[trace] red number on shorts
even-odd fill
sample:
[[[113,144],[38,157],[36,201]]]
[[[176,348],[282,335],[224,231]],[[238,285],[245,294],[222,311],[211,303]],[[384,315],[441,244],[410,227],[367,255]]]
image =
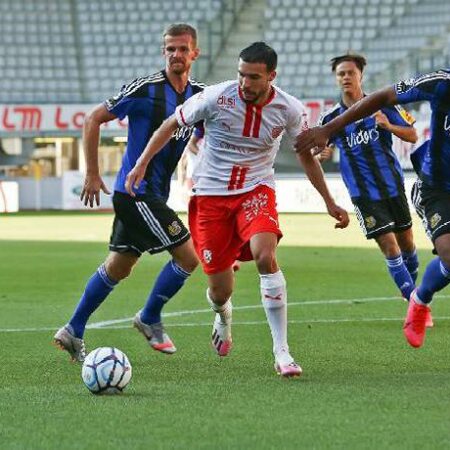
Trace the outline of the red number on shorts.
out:
[[[230,178],[228,185],[228,190],[232,190],[241,189],[243,188],[247,172],[248,172],[249,168],[247,167],[237,166],[233,166]]]

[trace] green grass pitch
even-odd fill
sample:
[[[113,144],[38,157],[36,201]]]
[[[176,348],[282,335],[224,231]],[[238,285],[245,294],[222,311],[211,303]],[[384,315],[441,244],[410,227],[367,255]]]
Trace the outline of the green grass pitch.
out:
[[[165,324],[179,351],[172,356],[155,353],[132,327],[129,320],[143,303],[162,264],[168,259],[167,255],[145,256],[129,279],[120,284],[92,318],[90,324],[106,322],[105,326],[88,329],[85,336],[88,350],[100,346],[116,346],[127,354],[133,366],[133,379],[124,393],[118,396],[93,396],[81,383],[81,366],[69,363],[68,356],[51,345],[54,331],[68,320],[89,276],[106,256],[110,214],[20,214],[0,218],[0,350],[2,365],[0,391],[0,449],[96,449],[113,448],[146,449],[373,449],[450,448],[450,289],[445,289],[433,304],[435,328],[429,331],[423,349],[409,348],[402,334],[402,321],[407,308],[388,277],[380,251],[364,240],[355,223],[346,231],[333,231],[331,219],[321,215],[286,215],[281,218],[286,236],[278,251],[279,260],[288,282],[289,308],[289,339],[292,352],[305,371],[300,379],[284,380],[274,374],[269,331],[259,297],[258,277],[253,264],[245,263],[237,275],[233,332],[234,347],[230,356],[219,360],[209,346],[212,317],[205,300],[205,277],[199,269],[183,289],[166,307]],[[416,226],[422,271],[432,253],[421,229]]]

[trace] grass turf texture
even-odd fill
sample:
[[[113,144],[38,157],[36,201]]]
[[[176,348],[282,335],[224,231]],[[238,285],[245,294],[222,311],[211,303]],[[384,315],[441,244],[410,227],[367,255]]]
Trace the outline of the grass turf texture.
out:
[[[326,216],[284,216],[287,246],[279,247],[279,259],[288,281],[290,349],[305,370],[301,379],[283,380],[276,376],[272,368],[271,339],[260,303],[257,274],[252,264],[244,264],[236,279],[235,306],[250,306],[235,311],[233,334],[235,344],[231,356],[220,360],[209,347],[212,315],[209,311],[175,316],[178,311],[208,309],[204,298],[205,278],[199,269],[165,309],[167,327],[179,350],[172,357],[153,352],[128,322],[85,332],[88,349],[108,345],[125,351],[133,365],[133,379],[123,396],[97,397],[89,393],[80,380],[80,366],[68,363],[68,356],[50,345],[54,331],[69,318],[87,280],[106,254],[106,245],[94,236],[90,242],[51,242],[53,231],[72,240],[71,233],[81,238],[77,220],[82,220],[88,231],[104,221],[106,231],[112,217],[105,215],[30,216],[1,219],[0,264],[0,334],[3,369],[0,390],[0,448],[104,448],[109,446],[137,448],[450,448],[449,320],[450,308],[447,297],[434,302],[435,328],[429,332],[424,348],[417,350],[407,347],[401,328],[406,308],[389,279],[380,252],[361,238],[357,229],[335,235]],[[154,279],[167,255],[145,256],[130,278],[120,285],[92,318],[90,323],[131,317],[143,304]],[[41,241],[6,240],[39,232]],[[429,250],[420,250],[422,269],[431,256]],[[8,332],[4,329],[37,328],[41,331]],[[51,227],[38,223],[47,219]]]

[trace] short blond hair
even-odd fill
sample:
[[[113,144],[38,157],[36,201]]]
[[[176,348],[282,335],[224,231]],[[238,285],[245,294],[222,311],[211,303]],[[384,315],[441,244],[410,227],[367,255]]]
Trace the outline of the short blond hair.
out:
[[[171,36],[190,35],[195,45],[197,45],[197,30],[192,26],[186,23],[177,23],[168,25],[163,33],[163,40],[167,36]]]

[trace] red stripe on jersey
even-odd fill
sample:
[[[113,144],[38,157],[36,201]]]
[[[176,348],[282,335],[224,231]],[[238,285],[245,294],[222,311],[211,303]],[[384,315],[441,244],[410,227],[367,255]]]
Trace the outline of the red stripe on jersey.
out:
[[[236,189],[236,183],[239,171],[240,171],[240,167],[238,166],[233,166],[230,178],[228,185],[228,190],[232,190]]]
[[[239,178],[237,182],[236,190],[237,189],[243,189],[246,176],[246,175],[249,169],[248,167],[241,167],[240,169]]]
[[[253,106],[252,104],[248,103],[247,102],[246,107],[245,120],[243,132],[243,136],[248,137],[250,137],[250,133],[254,115]]]
[[[180,116],[184,125],[187,126],[188,126],[188,125],[185,120],[182,109],[180,107]]]
[[[259,137],[260,128],[261,124],[262,116],[262,106],[258,105],[255,108],[255,117],[253,129],[252,133],[252,137],[257,138]]]

